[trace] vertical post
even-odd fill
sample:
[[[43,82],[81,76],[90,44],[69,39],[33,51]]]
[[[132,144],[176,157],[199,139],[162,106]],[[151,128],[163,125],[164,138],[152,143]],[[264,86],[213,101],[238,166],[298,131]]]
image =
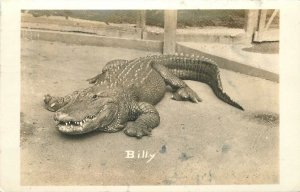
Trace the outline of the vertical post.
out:
[[[266,18],[267,14],[267,10],[261,10],[259,21],[258,31],[261,32],[263,32],[265,30]]]
[[[174,54],[176,51],[176,37],[177,19],[177,10],[165,10],[164,13],[164,39],[163,54]]]
[[[141,39],[143,39],[144,33],[146,26],[146,10],[140,10],[139,12],[138,10],[137,21],[137,27],[140,28],[141,28]]]
[[[264,37],[265,28],[266,22],[267,10],[260,10],[259,19],[258,25],[258,29],[255,34],[254,41],[261,42],[263,41]]]
[[[247,41],[250,43],[252,42],[254,34],[257,29],[258,25],[258,22],[259,10],[246,10],[246,21],[245,28]]]

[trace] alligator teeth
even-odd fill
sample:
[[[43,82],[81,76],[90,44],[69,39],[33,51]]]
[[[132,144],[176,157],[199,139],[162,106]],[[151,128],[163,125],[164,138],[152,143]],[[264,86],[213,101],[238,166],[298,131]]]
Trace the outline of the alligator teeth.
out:
[[[80,122],[80,126],[84,125],[82,124],[84,123]]]
[[[73,125],[71,125],[71,128],[73,128]]]
[[[65,123],[65,125],[68,125],[68,123]]]

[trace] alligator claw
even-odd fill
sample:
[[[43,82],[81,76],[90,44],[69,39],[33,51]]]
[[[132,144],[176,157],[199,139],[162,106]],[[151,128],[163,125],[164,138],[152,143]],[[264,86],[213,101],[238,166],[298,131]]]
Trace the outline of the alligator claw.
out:
[[[143,137],[143,136],[147,136],[151,135],[151,130],[147,129],[147,127],[142,127],[144,126],[135,125],[134,123],[131,125],[129,125],[125,128],[124,133],[129,136],[135,137],[139,139]]]
[[[179,101],[185,100],[189,100],[195,103],[199,102],[203,101],[202,100],[192,89],[188,87],[183,87],[185,88],[180,88],[172,95],[172,99]]]

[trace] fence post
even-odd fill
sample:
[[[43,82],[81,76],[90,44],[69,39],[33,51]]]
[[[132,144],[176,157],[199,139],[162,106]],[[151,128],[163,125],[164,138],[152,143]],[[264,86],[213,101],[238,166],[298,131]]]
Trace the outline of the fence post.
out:
[[[144,33],[146,26],[146,10],[141,10],[137,12],[138,16],[137,14],[137,28],[140,28],[141,30],[141,39],[143,39]]]
[[[164,41],[163,50],[163,54],[174,54],[176,51],[176,37],[177,19],[177,10],[165,10],[164,13]]]
[[[260,42],[264,41],[263,40],[263,35],[265,31],[266,19],[267,14],[267,10],[260,10],[259,19],[258,26],[258,30],[255,35],[254,40]]]
[[[246,38],[248,43],[251,43],[253,39],[255,31],[256,31],[258,26],[258,22],[259,10],[254,9],[252,10],[246,10],[246,25],[245,23]]]

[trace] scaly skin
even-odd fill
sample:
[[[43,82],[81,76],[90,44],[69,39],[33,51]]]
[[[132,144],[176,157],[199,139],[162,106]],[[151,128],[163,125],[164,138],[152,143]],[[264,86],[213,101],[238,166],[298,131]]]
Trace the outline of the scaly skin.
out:
[[[213,90],[216,96],[223,101],[239,109],[244,110],[241,106],[232,100],[222,89],[218,66],[210,60],[203,58],[173,55],[161,55],[144,57],[128,61],[126,60],[115,60],[111,61],[103,68],[102,73],[88,80],[92,86],[82,90],[73,92],[73,93],[64,97],[53,97],[47,94],[44,100],[46,108],[51,111],[56,111],[54,118],[58,122],[57,129],[66,134],[81,134],[97,130],[108,132],[115,132],[123,129],[127,135],[139,138],[151,134],[151,130],[159,125],[160,119],[159,115],[154,105],[162,99],[166,91],[166,85],[171,86],[174,91],[172,98],[176,100],[189,100],[193,102],[198,102],[202,100],[199,97],[192,89],[187,86],[183,80],[193,80],[207,83]],[[131,125],[126,125],[128,121],[134,121]]]

